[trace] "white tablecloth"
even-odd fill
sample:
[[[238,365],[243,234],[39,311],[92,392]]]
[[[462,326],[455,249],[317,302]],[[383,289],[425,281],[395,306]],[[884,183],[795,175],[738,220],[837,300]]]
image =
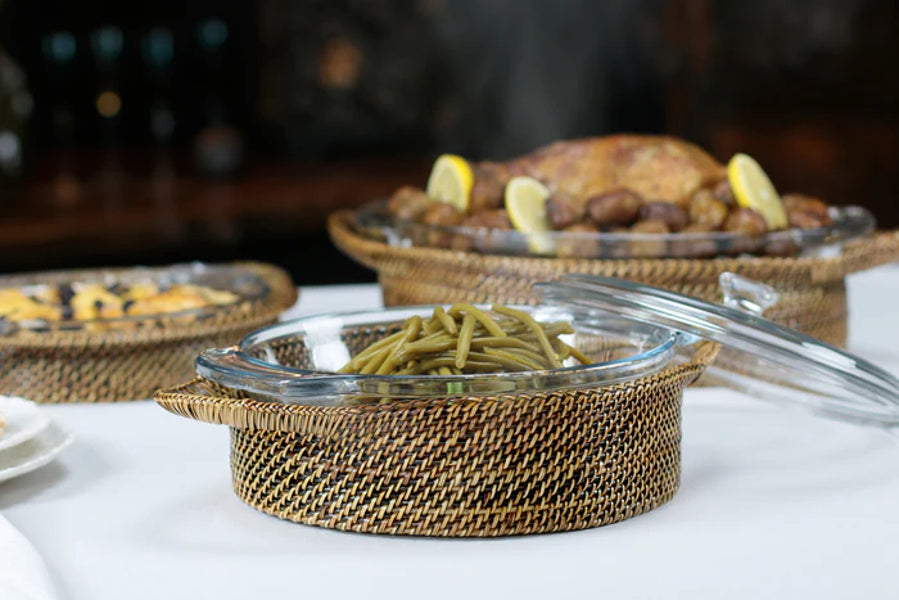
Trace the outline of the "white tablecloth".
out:
[[[361,536],[302,526],[269,517],[242,504],[230,490],[227,429],[175,417],[150,402],[49,407],[53,417],[75,432],[79,440],[52,465],[0,486],[0,511],[30,540],[45,560],[62,597],[90,600],[301,597],[310,598],[583,598],[899,598],[899,442],[878,432],[779,409],[718,389],[688,390],[685,405],[682,487],[672,502],[645,515],[612,526],[574,533],[492,540],[439,540]],[[888,267],[851,279],[851,348],[899,374],[899,269]],[[377,306],[381,302],[374,285],[304,289],[295,314]]]

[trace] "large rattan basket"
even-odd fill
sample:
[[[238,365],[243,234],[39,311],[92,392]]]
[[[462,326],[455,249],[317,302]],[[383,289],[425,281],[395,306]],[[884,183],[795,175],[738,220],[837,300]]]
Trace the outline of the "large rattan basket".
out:
[[[0,394],[18,396],[45,403],[82,402],[112,402],[152,398],[154,390],[186,380],[193,375],[193,361],[198,353],[206,348],[228,346],[253,330],[275,322],[279,314],[295,302],[297,292],[288,275],[277,267],[259,263],[242,263],[238,265],[261,275],[269,291],[261,298],[246,302],[232,310],[218,310],[203,320],[159,317],[162,326],[136,330],[113,330],[100,332],[84,329],[65,331],[22,332],[9,336],[0,336]],[[94,273],[86,271],[60,271],[6,278],[7,285],[23,285],[75,281]],[[102,271],[113,277],[128,270],[111,269]]]
[[[536,300],[529,288],[533,282],[551,280],[564,273],[581,273],[621,278],[672,290],[712,302],[720,302],[719,275],[728,271],[771,285],[780,295],[779,303],[765,314],[768,318],[837,346],[845,346],[847,338],[847,304],[845,275],[899,259],[899,231],[880,233],[846,243],[840,255],[829,258],[807,257],[752,257],[693,259],[611,259],[543,258],[491,255],[434,248],[392,246],[360,235],[353,229],[353,212],[341,211],[330,216],[328,227],[334,243],[347,255],[377,272],[386,306],[458,302],[487,302],[530,303]]]
[[[452,537],[482,537],[569,531],[613,523],[655,508],[672,498],[679,485],[681,450],[681,405],[683,389],[699,376],[718,351],[716,343],[697,343],[692,355],[655,373],[609,386],[500,396],[438,398],[353,406],[302,406],[258,398],[199,378],[181,386],[157,392],[156,399],[165,409],[185,417],[231,427],[231,463],[235,493],[247,504],[270,515],[309,525],[365,533]],[[371,338],[348,336],[357,352]]]

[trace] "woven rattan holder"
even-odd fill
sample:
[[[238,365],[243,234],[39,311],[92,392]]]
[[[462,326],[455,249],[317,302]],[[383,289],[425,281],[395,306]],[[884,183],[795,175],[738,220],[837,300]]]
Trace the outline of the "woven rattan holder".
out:
[[[210,347],[219,347],[233,343],[247,333],[276,321],[279,314],[295,302],[297,292],[288,275],[277,267],[259,263],[241,263],[237,265],[261,275],[270,291],[262,298],[244,303],[232,310],[215,311],[211,318],[195,321],[173,318],[161,327],[137,331],[115,330],[101,332],[82,330],[44,332],[20,332],[11,336],[0,336],[0,394],[20,396],[43,403],[90,402],[113,402],[151,398],[156,389],[182,382],[193,375],[193,362],[198,352]],[[77,281],[94,273],[81,271],[60,271],[7,278],[8,285],[25,285]],[[103,272],[113,278],[127,270],[110,269]]]
[[[503,396],[441,398],[359,406],[300,406],[267,401],[201,379],[156,393],[158,404],[177,415],[231,427],[231,462],[234,492],[247,504],[270,515],[308,525],[365,533],[451,537],[485,537],[570,531],[609,524],[646,512],[670,500],[678,489],[681,459],[681,406],[683,389],[698,377],[717,352],[717,344],[698,343],[691,357],[653,374],[606,387]]]
[[[837,346],[846,345],[848,312],[845,279],[846,275],[899,259],[899,232],[883,232],[845,243],[839,255],[827,258],[813,257],[780,258],[774,257],[753,257],[694,259],[585,259],[541,258],[490,255],[436,248],[392,246],[357,234],[353,226],[353,212],[341,211],[330,216],[328,228],[334,244],[350,257],[377,272],[386,306],[466,301],[485,302],[528,303],[535,301],[530,288],[532,282],[551,280],[564,273],[579,273],[619,278],[664,288],[713,302],[720,298],[718,279],[722,272],[731,272],[773,286],[780,294],[780,302],[766,314],[772,320]]]

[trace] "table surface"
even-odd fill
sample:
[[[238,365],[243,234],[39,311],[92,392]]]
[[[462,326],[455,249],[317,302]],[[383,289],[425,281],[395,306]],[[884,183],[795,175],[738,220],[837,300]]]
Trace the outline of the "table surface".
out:
[[[268,592],[309,597],[402,598],[512,597],[705,598],[899,598],[899,577],[894,573],[899,541],[899,443],[882,432],[779,409],[723,389],[688,389],[685,400],[682,486],[674,500],[654,511],[615,525],[581,532],[488,540],[447,540],[358,535],[302,526],[267,516],[241,503],[231,491],[227,429],[175,417],[148,401],[106,405],[48,406],[53,418],[77,434],[77,442],[50,466],[0,486],[0,510],[33,543],[46,562],[62,599],[261,598]],[[899,375],[899,356],[894,337],[899,330],[899,267],[884,267],[850,279],[851,349]],[[304,289],[292,315],[378,306],[381,300],[374,285]]]

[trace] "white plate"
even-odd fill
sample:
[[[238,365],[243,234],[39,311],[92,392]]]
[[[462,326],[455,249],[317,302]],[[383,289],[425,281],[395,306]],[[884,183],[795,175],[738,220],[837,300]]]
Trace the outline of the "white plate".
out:
[[[33,438],[18,445],[0,452],[0,481],[5,481],[14,477],[30,472],[47,464],[55,458],[60,452],[74,441],[74,435],[64,430],[52,421],[45,429]]]
[[[33,402],[17,397],[0,396],[0,414],[6,422],[6,428],[0,436],[0,451],[7,449],[31,439],[45,429],[50,422],[49,416]]]

